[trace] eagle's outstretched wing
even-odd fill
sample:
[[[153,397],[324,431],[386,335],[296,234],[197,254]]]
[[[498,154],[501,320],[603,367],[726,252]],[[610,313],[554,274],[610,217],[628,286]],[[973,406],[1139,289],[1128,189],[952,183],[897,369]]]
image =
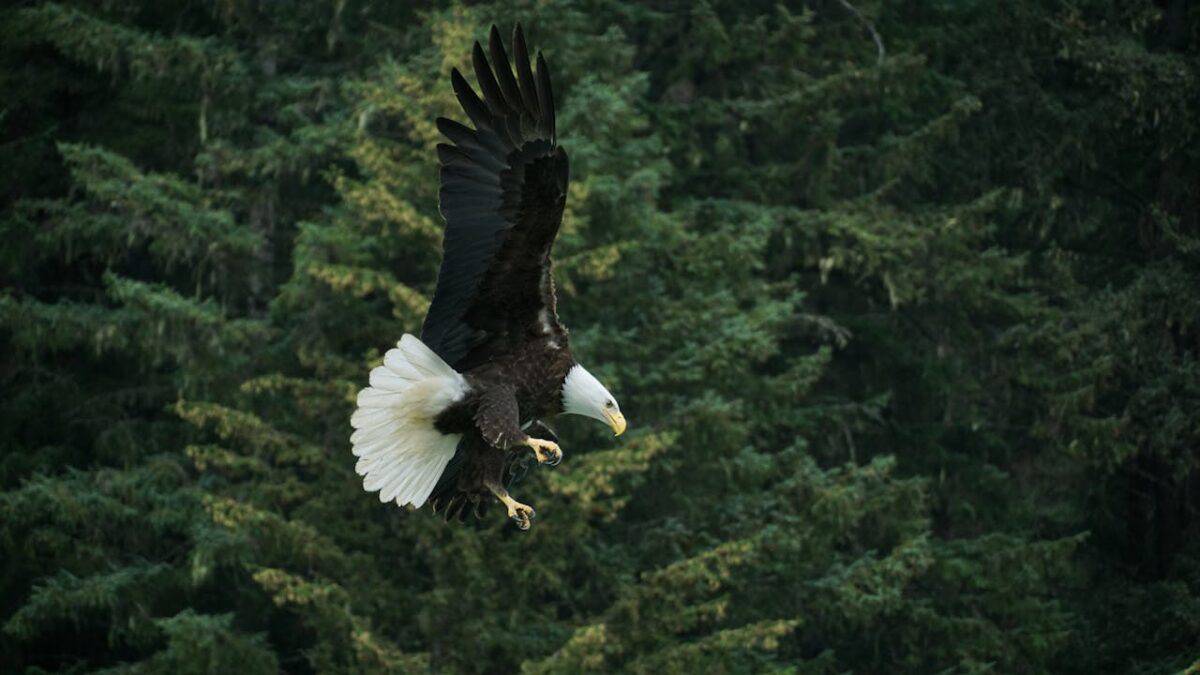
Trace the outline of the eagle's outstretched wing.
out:
[[[562,218],[568,181],[567,155],[556,145],[554,104],[547,64],[539,52],[536,73],[532,70],[522,30],[518,24],[513,37],[516,74],[515,78],[495,25],[491,29],[489,48],[492,65],[478,42],[474,45],[473,62],[483,101],[455,68],[451,75],[452,86],[474,129],[443,117],[437,120],[438,129],[453,143],[437,146],[441,167],[440,209],[446,221],[442,262],[435,294],[422,329],[421,340],[461,373],[543,334],[563,333],[557,319],[549,255]]]

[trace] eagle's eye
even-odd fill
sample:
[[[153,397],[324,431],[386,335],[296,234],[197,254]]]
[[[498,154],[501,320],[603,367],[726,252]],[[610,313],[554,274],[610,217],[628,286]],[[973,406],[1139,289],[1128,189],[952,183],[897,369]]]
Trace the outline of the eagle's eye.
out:
[[[610,409],[614,407],[614,402],[610,400],[605,403],[605,407]]]

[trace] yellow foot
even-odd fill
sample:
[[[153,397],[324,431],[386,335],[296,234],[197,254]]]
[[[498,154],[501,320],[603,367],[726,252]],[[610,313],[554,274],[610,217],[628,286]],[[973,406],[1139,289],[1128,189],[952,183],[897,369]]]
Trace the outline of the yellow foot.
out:
[[[522,530],[528,530],[531,526],[535,513],[534,509],[513,499],[503,487],[497,483],[488,483],[487,486],[497,498],[506,507],[509,517],[516,521],[518,527]]]
[[[534,509],[530,506],[513,501],[506,503],[509,517],[516,521],[518,527],[522,530],[526,530],[530,529],[535,513]]]
[[[526,443],[533,451],[539,463],[547,464],[551,466],[555,466],[560,463],[563,454],[558,444],[552,441],[534,438],[529,438]]]

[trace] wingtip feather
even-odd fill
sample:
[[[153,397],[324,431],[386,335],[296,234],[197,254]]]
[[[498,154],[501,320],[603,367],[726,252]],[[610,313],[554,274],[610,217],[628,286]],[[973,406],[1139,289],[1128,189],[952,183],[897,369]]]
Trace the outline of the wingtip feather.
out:
[[[548,65],[540,49],[536,54],[537,71],[536,87],[541,117],[539,121],[542,130],[553,142],[555,138],[555,113],[553,95]]]

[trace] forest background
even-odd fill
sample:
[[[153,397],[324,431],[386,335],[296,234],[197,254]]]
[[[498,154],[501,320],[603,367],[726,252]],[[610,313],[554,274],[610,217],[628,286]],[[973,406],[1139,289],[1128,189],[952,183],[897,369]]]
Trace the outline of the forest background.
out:
[[[0,672],[395,672],[502,673],[1179,672],[1200,660],[1200,17],[1200,3],[1183,0],[856,0],[460,1],[6,0],[0,18]],[[347,419],[368,370],[404,331],[418,331],[441,258],[434,117],[458,114],[447,76],[495,21],[506,35],[516,20],[550,61],[573,181],[556,253],[561,312],[577,352],[621,400],[632,430],[615,441],[596,424],[560,422],[566,461],[515,488],[540,516],[528,534],[498,516],[462,526],[379,503],[354,476]]]

